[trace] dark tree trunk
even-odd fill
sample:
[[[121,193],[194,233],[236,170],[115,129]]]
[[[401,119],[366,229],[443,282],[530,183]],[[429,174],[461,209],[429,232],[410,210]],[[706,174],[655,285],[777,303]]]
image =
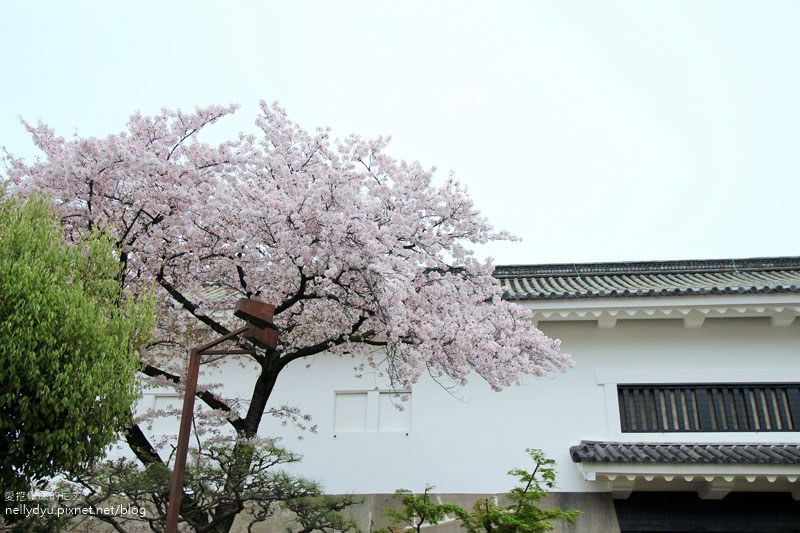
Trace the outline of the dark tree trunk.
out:
[[[261,371],[254,387],[249,409],[245,419],[240,437],[249,439],[257,436],[260,424],[266,409],[267,402],[275,386],[279,374],[282,368],[277,353],[264,358]],[[252,459],[252,455],[241,442],[236,442],[234,449],[233,457],[237,458],[237,464],[231,466],[225,486],[225,494],[234,494],[243,484],[249,470]],[[215,533],[228,533],[232,526],[238,513],[244,509],[244,502],[233,499],[231,501],[220,503],[213,511]]]

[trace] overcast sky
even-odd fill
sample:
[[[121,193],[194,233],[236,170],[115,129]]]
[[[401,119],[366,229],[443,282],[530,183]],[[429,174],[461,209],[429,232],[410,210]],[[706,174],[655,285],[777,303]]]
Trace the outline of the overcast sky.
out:
[[[800,209],[800,2],[761,1],[501,2],[374,1],[310,2],[57,2],[1,0],[0,11],[0,143],[16,154],[36,154],[17,117],[49,123],[60,133],[98,136],[121,130],[132,111],[155,112],[163,106],[190,109],[198,105],[240,103],[241,110],[218,129],[220,136],[252,127],[259,100],[278,101],[295,121],[308,128],[331,126],[335,135],[392,136],[391,155],[437,166],[440,181],[452,170],[493,225],[519,235],[523,241],[480,249],[499,264],[717,258],[799,255]]]

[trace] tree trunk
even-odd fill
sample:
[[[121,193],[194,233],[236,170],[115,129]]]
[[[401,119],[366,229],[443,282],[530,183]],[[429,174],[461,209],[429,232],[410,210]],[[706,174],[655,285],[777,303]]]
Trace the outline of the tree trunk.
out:
[[[264,414],[268,400],[274,388],[281,369],[278,356],[274,354],[265,358],[263,363],[261,372],[254,387],[249,409],[244,422],[244,431],[239,435],[245,439],[250,439],[257,436],[259,426]],[[248,452],[245,445],[239,440],[234,447],[233,457],[237,459],[237,464],[232,465],[224,488],[225,494],[233,494],[237,488],[242,486],[248,473],[252,459],[252,452]],[[244,502],[235,499],[230,501],[220,503],[213,511],[215,533],[229,533],[236,517],[244,508]]]

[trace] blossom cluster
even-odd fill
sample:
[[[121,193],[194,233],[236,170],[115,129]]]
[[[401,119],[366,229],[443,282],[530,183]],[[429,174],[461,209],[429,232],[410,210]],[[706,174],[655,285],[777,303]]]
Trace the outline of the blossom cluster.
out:
[[[395,386],[408,390],[424,373],[463,384],[474,372],[496,389],[518,383],[522,375],[539,375],[564,369],[573,364],[558,344],[535,327],[525,309],[503,299],[490,262],[476,259],[469,245],[512,237],[492,229],[462,188],[452,177],[437,185],[433,170],[388,156],[386,138],[366,140],[354,135],[335,141],[325,128],[310,133],[291,121],[279,106],[262,103],[257,135],[245,135],[214,146],[200,141],[200,132],[236,110],[235,106],[209,106],[190,113],[166,110],[155,116],[132,115],[126,131],[103,138],[60,138],[48,126],[25,124],[44,157],[31,164],[7,154],[4,159],[12,190],[21,193],[44,189],[57,204],[72,239],[97,229],[111,233],[117,242],[125,286],[133,292],[158,284],[162,311],[157,342],[148,356],[163,371],[155,379],[183,371],[175,350],[196,336],[235,327],[228,312],[239,297],[258,297],[276,305],[275,322],[280,332],[277,354],[289,360],[324,351],[347,353],[360,343],[382,348],[369,363],[382,367]]]

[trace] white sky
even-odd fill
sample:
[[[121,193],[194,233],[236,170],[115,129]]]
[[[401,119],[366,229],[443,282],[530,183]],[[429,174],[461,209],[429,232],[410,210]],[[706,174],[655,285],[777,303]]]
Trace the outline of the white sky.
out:
[[[197,105],[239,103],[243,109],[219,129],[220,136],[252,127],[259,100],[278,101],[303,127],[331,126],[335,136],[392,134],[391,155],[439,167],[439,180],[453,170],[490,222],[523,238],[521,243],[505,243],[484,249],[498,264],[712,258],[799,255],[800,209],[800,2],[761,1],[499,2],[374,1],[354,2],[57,2],[0,0],[0,143],[16,154],[35,155],[17,116],[50,124],[61,134],[103,135],[121,130],[132,111],[155,112],[163,106],[191,109]]]

